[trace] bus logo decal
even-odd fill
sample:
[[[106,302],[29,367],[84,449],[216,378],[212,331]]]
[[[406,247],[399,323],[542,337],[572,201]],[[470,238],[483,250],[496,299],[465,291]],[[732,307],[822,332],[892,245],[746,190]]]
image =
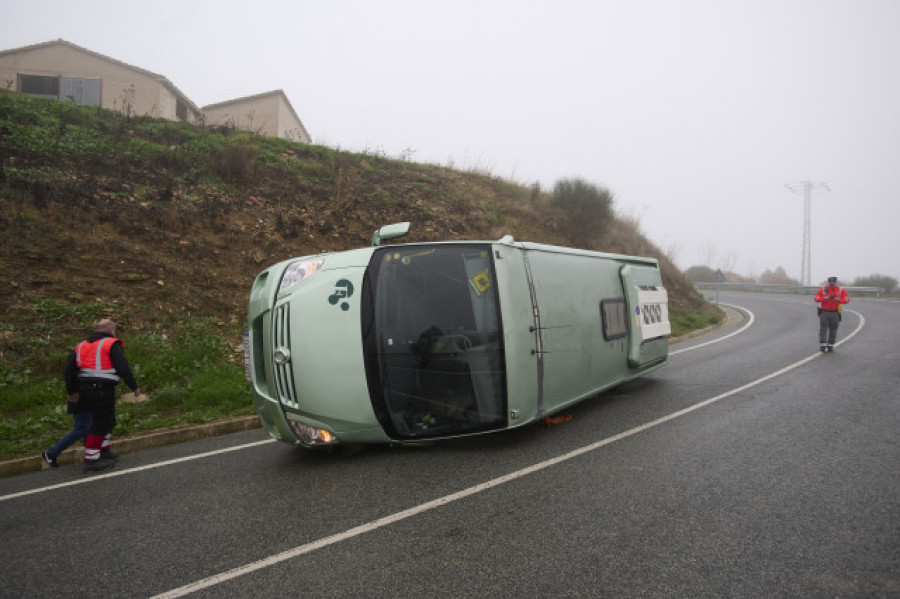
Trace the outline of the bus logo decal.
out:
[[[329,296],[328,300],[331,305],[337,305],[340,300],[351,297],[353,295],[354,289],[353,285],[348,279],[340,279],[335,286],[335,291],[333,295]],[[345,311],[349,310],[350,304],[345,301],[340,304],[341,309]]]

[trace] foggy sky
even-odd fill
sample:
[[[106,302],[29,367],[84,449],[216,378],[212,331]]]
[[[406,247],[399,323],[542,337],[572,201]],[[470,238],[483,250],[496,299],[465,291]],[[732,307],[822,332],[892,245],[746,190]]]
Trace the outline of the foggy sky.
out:
[[[845,283],[876,272],[900,279],[900,251],[894,238],[900,221],[900,3],[895,0],[831,0],[365,1],[86,1],[0,0],[0,50],[62,39],[167,77],[198,106],[283,88],[315,143],[483,172],[550,190],[558,179],[577,177],[611,190],[619,213],[639,219],[644,234],[684,268],[700,264],[753,276],[782,266],[792,278],[801,279],[803,197],[785,186],[803,180],[826,183],[831,191],[812,196],[812,282],[834,274]]]

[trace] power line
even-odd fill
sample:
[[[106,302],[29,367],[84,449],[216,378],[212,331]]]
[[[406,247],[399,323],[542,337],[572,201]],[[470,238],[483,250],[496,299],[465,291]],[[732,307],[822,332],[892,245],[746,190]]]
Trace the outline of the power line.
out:
[[[810,238],[811,220],[811,196],[815,193],[825,193],[830,191],[830,187],[825,183],[806,180],[785,185],[793,193],[798,194],[803,193],[804,199],[804,215],[803,238],[802,256],[801,265],[801,284],[806,285],[810,285],[811,273],[811,242]]]

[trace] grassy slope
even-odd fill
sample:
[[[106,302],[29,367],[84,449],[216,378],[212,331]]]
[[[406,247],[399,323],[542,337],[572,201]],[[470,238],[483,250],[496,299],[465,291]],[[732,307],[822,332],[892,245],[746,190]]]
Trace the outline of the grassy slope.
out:
[[[0,414],[0,456],[37,450],[56,437],[71,423],[63,408],[60,376],[66,353],[97,318],[106,314],[118,320],[128,356],[153,402],[120,408],[119,434],[252,412],[249,390],[242,380],[239,348],[249,284],[266,265],[290,256],[365,246],[378,225],[405,220],[414,223],[407,241],[455,239],[497,239],[506,233],[530,241],[573,246],[566,232],[565,216],[552,209],[549,194],[487,175],[239,133],[228,130],[211,130],[2,92],[0,96]],[[716,316],[677,269],[627,220],[616,220],[603,237],[590,241],[591,249],[659,257],[678,331],[703,326]]]

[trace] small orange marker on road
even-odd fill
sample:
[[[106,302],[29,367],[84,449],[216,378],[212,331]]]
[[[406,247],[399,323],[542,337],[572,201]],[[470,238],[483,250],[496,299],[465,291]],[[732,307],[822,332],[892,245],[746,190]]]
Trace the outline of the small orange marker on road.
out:
[[[572,420],[573,416],[569,414],[559,416],[551,417],[546,417],[541,420],[541,425],[546,427],[555,426],[561,424],[566,423]]]

